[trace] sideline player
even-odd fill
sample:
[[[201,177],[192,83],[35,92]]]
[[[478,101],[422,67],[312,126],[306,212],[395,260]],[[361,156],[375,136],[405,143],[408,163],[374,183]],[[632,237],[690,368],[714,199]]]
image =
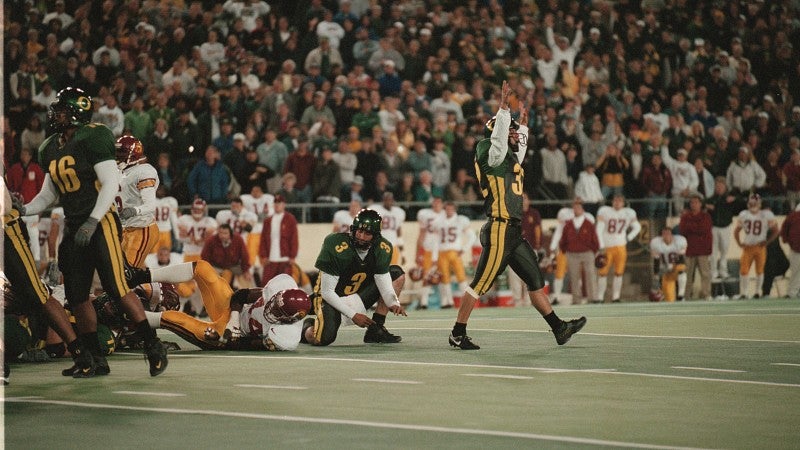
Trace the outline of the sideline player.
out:
[[[317,346],[327,346],[334,342],[343,321],[367,328],[363,339],[365,343],[398,343],[402,337],[391,334],[384,326],[386,316],[390,311],[396,315],[407,315],[397,298],[405,279],[402,267],[389,265],[393,247],[381,234],[381,217],[377,212],[363,208],[355,218],[348,233],[332,233],[326,237],[315,265],[320,272],[311,298],[315,317],[305,320],[303,340]],[[376,309],[371,319],[365,314],[373,305]]]
[[[739,295],[735,298],[752,298],[748,290],[751,265],[755,264],[756,281],[755,298],[763,296],[762,288],[767,257],[767,246],[779,237],[779,230],[774,214],[769,209],[762,209],[761,197],[754,193],[749,196],[746,209],[739,213],[733,236],[736,242],[742,249],[740,260],[740,286]],[[740,237],[740,231],[744,231],[744,238]]]
[[[115,302],[119,302],[134,325],[137,336],[144,340],[144,351],[149,363],[151,377],[163,373],[168,364],[167,351],[147,322],[142,305],[125,280],[124,256],[120,244],[122,237],[120,220],[114,205],[114,199],[118,192],[120,176],[115,160],[114,137],[109,128],[101,124],[90,123],[93,107],[92,99],[82,89],[69,87],[59,92],[48,113],[49,123],[55,132],[42,143],[39,150],[42,167],[48,170],[41,192],[23,208],[30,214],[39,214],[58,199],[65,211],[65,233],[59,248],[59,266],[64,278],[66,296],[72,306],[81,340],[89,351],[75,359],[75,366],[63,374],[79,377],[110,374],[110,368],[101,351],[97,337],[97,317],[92,303],[88,301],[93,275],[97,271],[103,288]]]
[[[422,268],[422,279],[428,279],[431,274],[431,270],[438,259],[438,244],[439,238],[438,231],[434,225],[438,220],[444,217],[443,201],[441,197],[433,196],[430,208],[424,208],[418,211],[417,216],[417,222],[419,226],[419,232],[416,247],[416,264]],[[419,307],[423,309],[427,308],[431,286],[424,284],[418,289],[420,297],[419,303]]]
[[[498,113],[486,123],[487,138],[481,140],[476,146],[475,159],[477,174],[484,201],[484,208],[488,221],[481,227],[480,240],[483,247],[473,280],[462,298],[456,321],[448,340],[450,345],[465,350],[473,350],[481,348],[472,342],[466,331],[467,323],[479,296],[487,292],[497,277],[508,265],[524,280],[528,287],[531,303],[550,325],[559,346],[564,344],[586,324],[584,317],[567,322],[560,319],[553,310],[548,297],[544,290],[545,283],[538,266],[538,258],[528,242],[523,239],[520,224],[522,212],[523,172],[520,162],[526,153],[528,132],[528,111],[526,106],[521,102],[520,120],[523,126],[512,120],[508,105],[511,88],[507,81],[503,81]]]
[[[651,294],[659,291],[663,291],[663,299],[668,302],[673,302],[677,299],[683,301],[686,287],[685,258],[687,242],[684,236],[674,235],[670,227],[663,227],[660,235],[653,238],[650,243],[650,247],[653,260],[654,273],[653,286]],[[677,283],[677,297],[676,294],[676,281]]]
[[[445,215],[437,219],[432,226],[437,230],[439,238],[438,243],[438,256],[437,265],[441,278],[439,285],[440,304],[442,308],[448,308],[454,305],[451,277],[452,274],[458,283],[459,295],[463,295],[467,287],[466,275],[462,257],[464,249],[468,249],[471,255],[472,242],[475,236],[470,230],[470,221],[466,216],[458,215],[455,204],[451,201],[446,201],[444,206]],[[469,235],[469,240],[464,238]]]
[[[633,209],[625,206],[625,199],[623,195],[615,194],[612,200],[612,206],[602,206],[597,213],[597,229],[605,248],[605,253],[607,257],[605,265],[598,269],[598,281],[597,298],[593,299],[593,303],[603,303],[607,286],[607,280],[610,269],[614,267],[614,276],[612,284],[612,303],[620,302],[622,285],[627,259],[626,244],[636,238],[642,229],[638,221],[636,213]]]
[[[402,226],[405,221],[406,213],[403,209],[395,205],[394,195],[390,190],[383,193],[382,204],[375,204],[368,207],[379,213],[382,218],[381,234],[385,238],[393,245],[393,251],[391,264],[396,265],[402,264],[402,253],[403,249]]]
[[[160,184],[156,191],[156,200],[154,214],[155,219],[159,232],[159,237],[154,250],[152,254],[159,251],[159,249],[166,247],[171,251],[173,247],[173,231],[177,231],[178,225],[178,203],[177,199],[169,195],[166,187]]]
[[[339,210],[334,213],[333,220],[333,233],[344,233],[349,232],[349,229],[358,213],[362,208],[360,200],[351,200],[347,210]]]
[[[156,191],[159,185],[158,175],[154,167],[147,163],[142,144],[136,137],[125,135],[117,139],[115,144],[117,164],[122,175],[120,181],[120,195],[116,198],[123,229],[122,250],[129,264],[138,268],[146,267],[144,261],[147,255],[156,251],[160,235],[158,226],[155,221],[156,201]]]
[[[192,262],[200,260],[203,247],[206,239],[214,234],[217,228],[217,222],[212,218],[207,215],[207,203],[203,200],[197,197],[192,204],[191,209],[191,214],[181,216],[178,220],[178,237],[183,243],[183,262]],[[181,297],[190,297],[195,291],[196,284],[192,280],[178,284],[178,291]]]

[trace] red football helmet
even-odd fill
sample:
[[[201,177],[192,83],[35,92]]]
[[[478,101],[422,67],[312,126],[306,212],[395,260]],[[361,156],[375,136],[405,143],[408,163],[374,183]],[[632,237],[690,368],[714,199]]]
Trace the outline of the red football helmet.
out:
[[[122,170],[145,161],[146,159],[141,141],[130,135],[124,135],[117,139],[115,144],[116,152],[116,160],[119,168]]]
[[[664,296],[663,292],[659,289],[652,289],[649,294],[649,300],[652,302],[659,302],[663,300]]]
[[[442,281],[442,274],[435,267],[429,271],[424,280],[424,285],[439,285]]]
[[[598,253],[595,259],[594,264],[596,268],[601,268],[605,267],[608,262],[608,257],[603,253]]]
[[[146,311],[151,311],[155,312],[169,310],[177,310],[180,306],[180,299],[174,284],[170,283],[164,283],[154,282],[144,284],[137,286],[133,289],[134,292],[142,303]]]
[[[207,203],[201,198],[196,198],[192,204],[191,210],[191,214],[194,218],[199,219],[205,215],[207,207]]]
[[[274,294],[268,301],[264,309],[264,316],[267,321],[271,323],[276,323],[291,324],[303,319],[311,308],[311,303],[307,294],[302,289],[287,289]]]
[[[409,277],[412,281],[417,282],[422,280],[424,276],[424,272],[421,266],[414,266],[409,272]]]

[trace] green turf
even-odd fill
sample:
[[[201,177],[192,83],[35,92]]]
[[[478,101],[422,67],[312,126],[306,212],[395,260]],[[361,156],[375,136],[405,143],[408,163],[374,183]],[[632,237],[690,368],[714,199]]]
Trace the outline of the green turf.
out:
[[[300,347],[297,352],[276,354],[197,351],[183,341],[184,351],[172,353],[167,373],[155,378],[148,377],[146,364],[140,354],[121,354],[111,357],[111,376],[78,381],[59,376],[68,361],[12,366],[12,385],[5,387],[5,448],[78,448],[90,444],[113,448],[476,448],[689,447],[716,448],[797,448],[800,436],[800,305],[797,300],[739,301],[556,307],[565,319],[585,314],[590,319],[584,331],[560,348],[532,308],[476,308],[468,332],[483,349],[473,352],[456,351],[445,344],[456,311],[411,311],[409,318],[388,318],[388,328],[405,339],[398,345],[364,345],[361,329],[345,328],[331,348]],[[129,392],[175,394],[180,396],[133,395]],[[178,340],[165,332],[161,337]]]

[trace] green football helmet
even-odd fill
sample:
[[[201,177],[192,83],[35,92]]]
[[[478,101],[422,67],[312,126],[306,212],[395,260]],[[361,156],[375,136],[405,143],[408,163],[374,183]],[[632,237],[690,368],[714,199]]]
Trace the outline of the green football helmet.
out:
[[[48,116],[48,124],[55,132],[62,132],[71,127],[77,127],[90,123],[93,113],[93,102],[90,96],[86,92],[79,88],[68,87],[58,92],[56,99],[49,107]]]
[[[381,227],[382,219],[379,213],[370,209],[361,209],[354,219],[350,229],[351,240],[354,247],[363,250],[369,249],[373,243],[380,239],[381,233]],[[356,237],[356,230],[362,230],[372,234],[372,239],[369,241],[365,241]]]

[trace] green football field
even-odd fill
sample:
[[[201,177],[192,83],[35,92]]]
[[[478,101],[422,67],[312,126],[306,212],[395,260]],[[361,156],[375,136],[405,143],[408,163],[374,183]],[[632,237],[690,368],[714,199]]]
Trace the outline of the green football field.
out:
[[[754,300],[731,302],[642,303],[556,307],[563,319],[586,314],[589,324],[565,346],[557,346],[545,323],[532,308],[481,308],[474,311],[468,332],[483,349],[467,353],[449,348],[447,339],[456,311],[410,311],[408,318],[389,317],[387,329],[403,336],[403,343],[392,345],[362,344],[363,330],[343,327],[336,343],[328,348],[301,347],[297,352],[277,354],[261,353],[201,352],[167,332],[161,337],[178,342],[184,350],[172,353],[167,373],[151,379],[142,354],[118,353],[110,358],[111,376],[76,381],[59,375],[69,361],[12,366],[11,385],[4,388],[5,447],[10,449],[101,448],[561,448],[615,447],[652,448],[800,448],[800,300]]]

